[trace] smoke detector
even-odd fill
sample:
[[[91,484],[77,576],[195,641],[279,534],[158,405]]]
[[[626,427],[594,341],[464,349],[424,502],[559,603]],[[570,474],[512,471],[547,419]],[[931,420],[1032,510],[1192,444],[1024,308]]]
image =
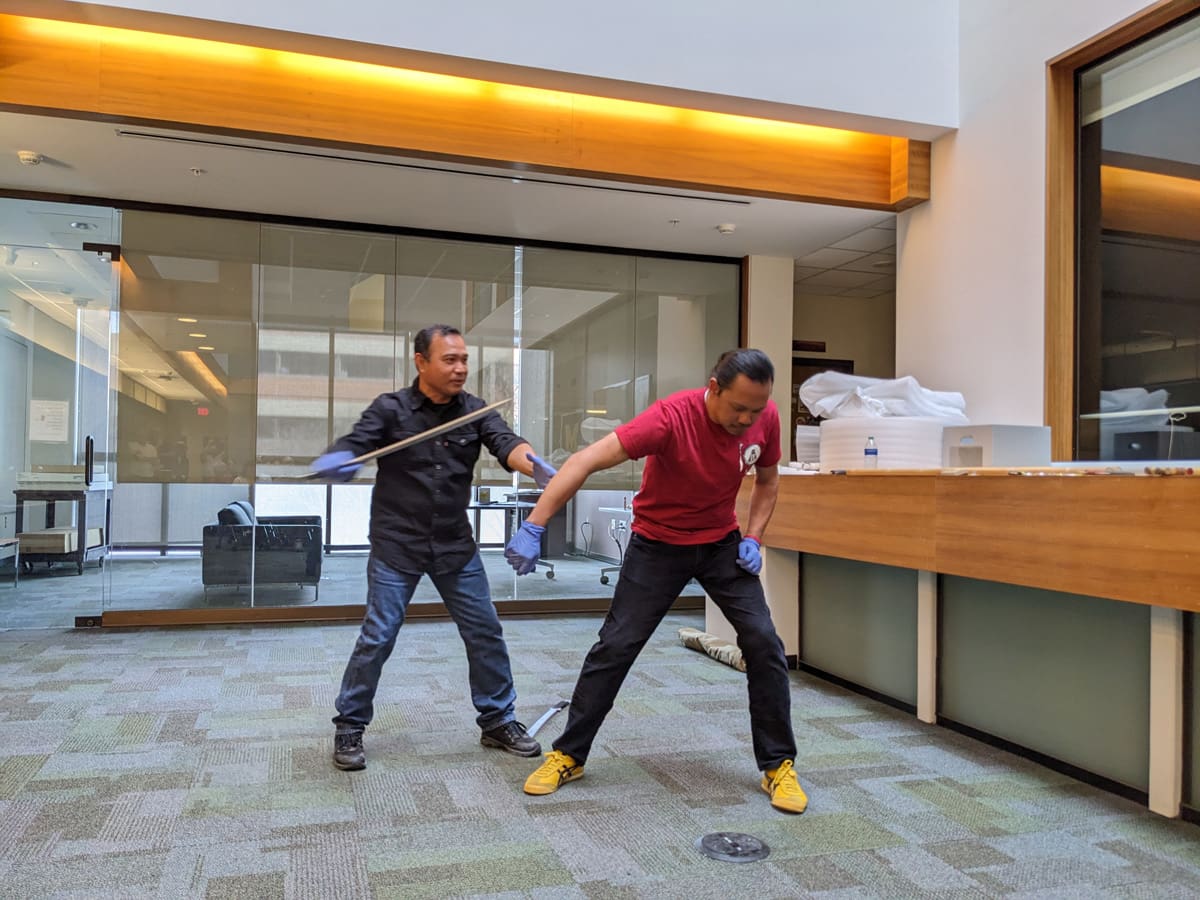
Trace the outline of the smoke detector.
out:
[[[17,155],[19,160],[22,165],[31,166],[39,165],[44,159],[43,155],[34,151],[28,150],[18,150]]]

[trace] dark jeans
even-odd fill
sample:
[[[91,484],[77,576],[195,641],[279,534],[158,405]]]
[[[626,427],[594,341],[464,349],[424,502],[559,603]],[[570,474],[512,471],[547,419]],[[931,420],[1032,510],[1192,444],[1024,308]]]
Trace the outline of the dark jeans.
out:
[[[609,612],[599,634],[599,640],[587,654],[568,709],[568,723],[553,747],[584,763],[597,733],[636,657],[690,578],[695,578],[717,605],[737,632],[737,643],[746,661],[752,741],[759,770],[774,768],[786,759],[794,759],[796,751],[790,712],[790,684],[783,645],[774,628],[759,579],[736,565],[740,533],[735,531],[718,542],[688,547],[648,540],[634,533],[630,540]]]
[[[477,722],[484,731],[514,720],[516,695],[508,653],[481,559],[478,552],[460,572],[441,575],[430,575],[466,646],[472,700],[478,712]],[[414,590],[423,575],[395,571],[373,556],[368,561],[368,593],[364,620],[347,666],[335,705],[339,714],[332,719],[339,732],[365,728],[373,718],[373,701],[384,664],[392,652]]]

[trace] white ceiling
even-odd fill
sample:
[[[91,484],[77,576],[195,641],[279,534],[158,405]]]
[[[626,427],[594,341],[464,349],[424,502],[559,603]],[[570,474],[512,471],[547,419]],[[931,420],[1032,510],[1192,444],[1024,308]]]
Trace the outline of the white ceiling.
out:
[[[103,274],[71,254],[57,254],[44,248],[78,249],[83,242],[114,243],[117,225],[107,205],[154,204],[526,240],[737,258],[754,254],[796,258],[796,295],[871,297],[894,292],[894,215],[876,211],[513,171],[459,164],[74,119],[0,112],[0,194],[49,194],[93,205],[0,203],[0,266],[7,287],[18,284],[21,298],[69,328],[79,298],[104,291]],[[138,342],[122,340],[120,369],[166,397],[195,400],[196,388],[174,371],[170,357]],[[38,166],[22,165],[17,151],[34,151],[43,159]],[[732,233],[721,233],[716,226],[733,225]],[[18,247],[15,261],[6,259]]]
[[[873,225],[893,219],[892,214],[840,207],[528,173],[515,178],[512,171],[322,148],[14,113],[0,113],[0,190],[45,192],[111,201],[153,203],[521,239],[736,257],[752,254],[803,257]],[[16,151],[33,150],[45,158],[39,166],[21,166]],[[734,224],[733,234],[719,234],[717,225]],[[45,237],[31,233],[28,243],[43,243]]]

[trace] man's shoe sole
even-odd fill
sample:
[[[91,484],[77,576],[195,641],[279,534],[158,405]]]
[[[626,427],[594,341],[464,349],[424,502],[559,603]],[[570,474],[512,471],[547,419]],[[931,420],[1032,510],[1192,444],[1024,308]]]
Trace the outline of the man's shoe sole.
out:
[[[366,769],[366,763],[345,763],[340,761],[335,758],[333,761],[334,766],[339,769],[345,771],[354,771]]]
[[[542,751],[540,745],[536,745],[532,750],[524,751],[517,749],[485,735],[481,735],[480,742],[484,747],[500,749],[515,755],[526,758],[539,756]]]

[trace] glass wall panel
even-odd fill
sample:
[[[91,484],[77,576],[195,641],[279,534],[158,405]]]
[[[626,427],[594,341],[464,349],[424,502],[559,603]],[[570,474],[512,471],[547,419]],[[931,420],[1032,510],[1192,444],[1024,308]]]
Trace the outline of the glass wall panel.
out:
[[[111,401],[112,315],[117,283],[109,256],[79,249],[85,239],[109,243],[120,229],[115,210],[3,199],[0,207],[0,343],[0,561],[0,627],[70,627],[77,617],[99,616],[109,581],[103,568],[111,542]]]
[[[396,339],[394,285],[395,238],[376,235],[298,227],[264,226],[262,230],[262,307],[259,343],[258,493],[270,498],[266,506],[259,502],[260,522],[267,523],[259,541],[272,563],[256,566],[256,586],[282,592],[295,576],[302,576],[301,584],[314,583],[313,597],[327,603],[362,603],[365,598],[365,553],[326,555],[326,545],[366,548],[369,492],[356,487],[283,483],[298,475],[339,436],[346,433],[377,395],[395,388]],[[365,466],[355,478],[371,483],[375,467]],[[320,597],[317,585],[336,586]]]
[[[119,606],[347,604],[364,603],[370,498],[376,469],[366,465],[351,484],[328,486],[297,480],[333,440],[348,432],[378,394],[406,387],[415,377],[412,346],[416,332],[433,323],[460,328],[470,353],[469,390],[487,401],[510,400],[504,418],[556,465],[668,392],[703,386],[713,359],[737,341],[738,277],[737,263],[703,262],[245,222],[129,212],[122,273],[119,499],[136,520],[120,532],[126,550],[158,554],[173,601],[162,590],[122,595]],[[485,451],[476,470],[474,499],[467,511],[498,600],[604,598],[629,540],[630,501],[639,484],[641,465],[633,462],[594,476],[585,491],[552,522],[538,576],[518,579],[503,560],[503,546],[539,493],[530,478],[512,475]],[[414,597],[416,603],[439,599],[427,579]]]
[[[1083,71],[1079,77],[1078,344],[1076,388],[1079,414],[1076,458],[1112,460],[1194,460],[1200,458],[1200,251],[1200,105],[1200,19],[1193,18]]]
[[[634,256],[528,247],[523,254],[518,326],[521,350],[520,431],[555,465],[561,465],[570,454],[602,438],[637,412],[632,406],[637,342],[635,295],[637,261]],[[629,536],[610,535],[606,528],[607,514],[598,511],[606,504],[620,506],[619,497],[629,498],[634,490],[635,464],[631,462],[591,475],[584,489],[546,525],[545,556],[556,579],[572,575],[598,595],[607,590],[598,583],[601,567],[619,558]],[[536,579],[517,580],[518,597],[550,589]],[[537,494],[523,491],[523,496],[532,500]]]
[[[158,540],[137,541],[143,549],[172,550],[171,565],[162,567],[154,591],[144,591],[140,603],[135,592],[111,599],[113,607],[248,605],[254,601],[250,588],[255,546],[249,522],[253,511],[256,446],[259,227],[257,223],[146,212],[127,212],[124,217],[119,328],[118,459],[118,508],[134,519],[158,516]],[[125,507],[135,496],[121,494],[123,486],[161,485],[160,503]],[[113,579],[120,576],[121,566],[138,567],[136,559],[119,557]],[[231,519],[234,500],[245,504],[244,519]],[[150,522],[139,523],[139,537],[151,533]]]

